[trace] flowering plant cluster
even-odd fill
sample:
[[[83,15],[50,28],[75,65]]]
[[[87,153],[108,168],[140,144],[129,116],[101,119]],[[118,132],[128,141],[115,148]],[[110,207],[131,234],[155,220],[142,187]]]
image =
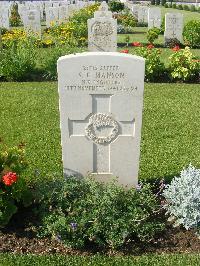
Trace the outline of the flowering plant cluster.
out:
[[[183,225],[187,229],[195,229],[200,236],[200,169],[197,169],[190,164],[188,168],[182,170],[179,176],[173,179],[170,185],[167,185],[163,193],[166,201],[164,207],[167,211],[170,216],[169,220],[173,221],[177,225]]]
[[[21,145],[17,147],[7,148],[1,142],[0,159],[0,228],[5,226],[9,221],[13,215],[13,214],[17,212],[18,207],[22,204],[22,205],[26,206],[30,203],[31,199],[31,195],[25,180],[21,174],[25,169],[27,165],[24,155],[24,149]]]
[[[171,78],[177,80],[189,81],[191,80],[198,79],[198,78],[200,71],[200,61],[199,63],[197,59],[196,61],[189,47],[185,47],[185,49],[178,49],[180,48],[176,46],[173,50],[177,51],[169,57],[169,62],[170,62],[169,66],[169,70]]]
[[[92,17],[94,13],[98,8],[100,4],[94,4],[80,10],[74,13],[74,15],[70,18],[69,22],[64,23],[60,25],[54,25],[50,28],[45,29],[42,34],[41,39],[37,36],[31,36],[34,41],[34,45],[37,47],[47,47],[52,46],[56,44],[66,45],[67,44],[79,46],[84,46],[87,42],[87,20]],[[2,41],[4,46],[7,46],[14,41],[26,40],[30,37],[21,29],[13,29],[5,32],[2,36]]]
[[[157,81],[161,81],[169,79],[177,81],[198,81],[199,77],[200,69],[200,60],[194,57],[189,47],[185,47],[185,49],[181,49],[179,45],[175,45],[171,50],[174,52],[169,56],[169,65],[167,68],[161,60],[161,49],[155,48],[154,44],[149,44],[145,46],[139,42],[133,42],[131,45],[135,47],[134,50],[125,49],[120,51],[122,53],[132,53],[140,56],[146,58],[145,65],[145,77],[146,81],[150,81],[153,82]]]
[[[163,75],[165,74],[165,67],[163,62],[161,62],[160,53],[161,53],[160,49],[154,49],[154,45],[150,44],[145,47],[138,47],[141,45],[136,45],[138,46],[134,51],[135,54],[145,58],[145,79],[148,81],[153,81],[157,80],[158,81],[163,79]]]

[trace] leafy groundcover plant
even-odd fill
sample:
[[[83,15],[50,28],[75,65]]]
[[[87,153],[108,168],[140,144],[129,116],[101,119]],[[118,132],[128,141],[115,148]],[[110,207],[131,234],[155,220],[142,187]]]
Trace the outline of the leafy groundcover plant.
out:
[[[19,205],[28,206],[31,202],[31,195],[25,180],[20,174],[26,168],[27,164],[25,160],[23,147],[16,147],[8,148],[1,144],[0,148],[0,228],[4,227],[8,223],[11,218],[17,211]]]
[[[174,221],[175,225],[183,225],[187,230],[192,228],[197,230],[198,235],[200,236],[200,169],[197,169],[190,164],[188,168],[182,170],[179,177],[174,177],[174,178],[169,186],[168,184],[163,193],[164,196],[167,203],[163,206],[167,209],[167,214],[171,215],[170,216],[170,220]]]
[[[56,179],[49,182],[40,183],[36,189],[36,196],[39,208],[37,210],[40,217],[40,225],[38,229],[38,237],[52,237],[62,242],[69,247],[82,248],[92,244],[97,247],[105,248],[108,247],[113,249],[121,247],[129,241],[151,241],[157,233],[161,231],[164,227],[163,223],[158,218],[158,214],[160,210],[160,206],[156,197],[151,190],[150,185],[145,185],[136,189],[124,189],[123,187],[116,185],[116,182],[111,182],[106,184],[100,183],[90,178],[80,179],[72,178],[65,179]]]

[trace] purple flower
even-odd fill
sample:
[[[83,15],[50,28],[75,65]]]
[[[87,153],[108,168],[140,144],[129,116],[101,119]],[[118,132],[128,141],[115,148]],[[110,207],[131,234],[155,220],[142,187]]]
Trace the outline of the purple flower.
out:
[[[56,237],[55,237],[58,242],[61,242],[62,240],[61,235],[57,234]]]
[[[136,190],[139,191],[142,189],[142,184],[138,184],[136,187]]]
[[[77,223],[72,223],[74,222],[70,223],[70,225],[73,231],[76,230],[77,226]]]

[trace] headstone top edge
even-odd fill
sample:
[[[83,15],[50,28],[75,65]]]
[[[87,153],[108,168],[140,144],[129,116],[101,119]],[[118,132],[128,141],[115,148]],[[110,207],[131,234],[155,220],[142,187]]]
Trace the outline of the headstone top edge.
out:
[[[79,58],[89,56],[96,56],[94,57],[101,56],[111,56],[126,58],[130,58],[140,60],[141,62],[145,62],[145,58],[135,55],[122,53],[116,52],[82,52],[84,53],[79,53],[73,54],[62,56],[58,59],[58,63],[62,62],[67,59],[74,58]]]
[[[165,13],[165,15],[178,15],[183,17],[183,14],[179,12],[167,12],[169,13]]]

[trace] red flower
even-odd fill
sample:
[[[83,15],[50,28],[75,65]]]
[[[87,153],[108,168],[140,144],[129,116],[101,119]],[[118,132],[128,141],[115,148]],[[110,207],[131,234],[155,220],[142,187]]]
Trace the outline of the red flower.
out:
[[[191,61],[196,62],[200,62],[200,60],[198,59],[194,59]]]
[[[9,172],[2,177],[2,181],[6,186],[10,186],[15,182],[16,182],[18,178],[17,174],[12,172]]]
[[[133,41],[132,46],[138,47],[141,47],[143,45],[139,42],[134,42]]]
[[[127,49],[119,51],[122,53],[129,53],[129,50]]]
[[[155,48],[154,47],[154,45],[152,44],[150,44],[146,47],[149,49]]]
[[[179,51],[180,49],[179,45],[177,45],[173,47],[172,50],[175,51]]]

